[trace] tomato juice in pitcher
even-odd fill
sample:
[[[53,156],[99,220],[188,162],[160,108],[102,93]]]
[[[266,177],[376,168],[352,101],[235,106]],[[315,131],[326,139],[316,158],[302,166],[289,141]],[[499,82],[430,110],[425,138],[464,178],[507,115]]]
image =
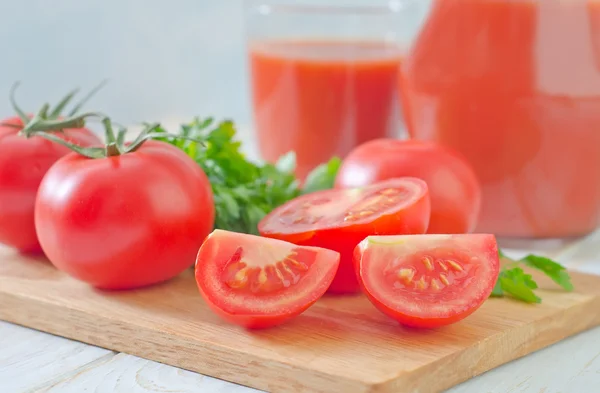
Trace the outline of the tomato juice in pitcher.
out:
[[[600,220],[600,0],[433,0],[430,12],[404,61],[399,84],[406,126],[412,138],[432,140],[454,148],[463,154],[473,166],[483,186],[483,206],[477,231],[515,238],[561,238],[585,235],[598,227]]]

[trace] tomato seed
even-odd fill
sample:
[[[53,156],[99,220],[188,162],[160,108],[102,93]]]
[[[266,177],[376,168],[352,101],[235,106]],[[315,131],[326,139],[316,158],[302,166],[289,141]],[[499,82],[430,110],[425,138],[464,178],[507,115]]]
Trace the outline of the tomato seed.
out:
[[[283,285],[283,287],[287,288],[291,285],[291,281],[285,278],[281,270],[283,264],[280,262],[278,262],[277,265],[274,270],[276,275],[279,280]]]
[[[446,276],[442,273],[439,276],[440,280],[444,283],[444,285],[448,286],[450,284]]]
[[[258,282],[260,285],[264,285],[267,281],[267,274],[265,270],[261,270],[258,276]]]
[[[291,265],[291,267],[302,270],[304,271],[308,269],[308,266],[302,262],[299,262],[294,258],[293,257],[297,256],[297,252],[293,251],[288,255],[288,256],[284,258],[283,262],[287,265]]]
[[[288,280],[291,280],[291,283],[294,284],[298,283],[305,272],[309,270],[308,266],[303,263],[300,263],[289,257],[286,258],[286,259],[278,263],[279,267],[285,275]]]
[[[265,267],[263,271],[264,271],[266,277],[266,281],[261,283],[261,279],[260,274],[258,278],[258,279],[262,289],[264,289],[264,286],[265,282],[270,281],[279,281],[277,275],[276,271],[276,267],[275,267],[271,265]]]
[[[248,269],[245,267],[238,271],[237,271],[233,277],[226,281],[227,285],[231,287],[231,288],[238,289],[244,287],[247,283],[248,278],[247,273]]]
[[[431,257],[427,256],[426,256],[422,258],[422,261],[425,266],[427,270],[432,271],[434,270],[433,261]]]
[[[437,262],[444,271],[448,271],[448,267],[446,265],[443,261],[438,259]]]
[[[431,283],[431,287],[436,290],[440,290],[442,287],[440,281],[436,279],[432,279]]]
[[[289,280],[291,280],[291,284],[295,284],[300,280],[301,276],[302,275],[298,274],[288,265],[287,260],[285,260],[279,263],[281,264],[280,268],[282,272],[286,277]]]
[[[453,270],[458,271],[463,271],[462,265],[461,267],[457,262],[448,259],[446,261],[450,266]]]
[[[290,257],[288,257],[284,260],[289,264],[291,264],[293,268],[302,272],[308,271],[309,267],[305,264],[294,259]],[[290,267],[287,265],[286,265],[286,266]]]
[[[407,284],[411,283],[414,276],[415,272],[413,269],[407,268],[400,268],[398,272],[398,278],[402,279],[406,284]]]
[[[277,272],[277,268],[272,265],[270,265],[262,269],[256,268],[261,271],[254,275],[254,280],[251,285],[251,291],[255,293],[266,293],[273,292],[279,290],[283,288],[283,284],[278,278]]]
[[[420,276],[422,277],[416,282],[416,288],[423,290],[428,288],[428,283],[425,281],[424,276]]]

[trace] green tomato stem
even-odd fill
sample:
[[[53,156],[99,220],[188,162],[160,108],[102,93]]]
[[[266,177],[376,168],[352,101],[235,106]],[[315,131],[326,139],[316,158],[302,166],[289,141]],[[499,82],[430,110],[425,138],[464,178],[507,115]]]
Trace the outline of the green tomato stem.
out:
[[[117,140],[115,136],[111,121],[107,116],[102,119],[102,123],[105,129],[105,130],[107,145],[114,145],[116,148],[116,144]]]
[[[20,84],[20,82],[16,81],[13,85],[10,90],[9,97],[10,102],[13,108],[22,121],[24,125],[27,125],[30,120],[29,116],[16,104],[15,95],[16,90]]]
[[[100,90],[107,84],[107,80],[103,80],[95,87],[83,98],[78,102],[68,115],[69,117],[73,116],[80,111],[83,106]]]
[[[105,148],[95,147],[81,147],[65,140],[57,136],[52,133],[43,131],[38,131],[27,134],[28,139],[29,138],[34,136],[38,136],[48,140],[66,147],[79,154],[89,158],[102,158],[106,156]]]
[[[79,89],[74,89],[61,99],[54,109],[51,110],[49,104],[45,104],[38,113],[38,119],[49,120],[59,120],[61,113],[79,91]],[[16,90],[20,84],[17,80],[10,89],[9,99],[13,108],[22,121],[25,126],[33,120],[16,104],[15,94]],[[70,112],[67,117],[71,118],[75,116],[87,101],[91,98],[106,84],[106,80],[105,80],[95,87],[81,100],[77,104]]]
[[[51,106],[47,103],[43,105],[39,112],[38,116],[43,119],[48,118],[48,111],[50,107]]]
[[[65,96],[56,106],[50,113],[49,116],[51,118],[58,118],[64,109],[79,91],[79,89],[74,89]]]
[[[99,117],[104,118],[105,116],[99,113],[87,113],[70,118],[55,120],[45,120],[37,116],[29,121],[21,131],[21,134],[26,136],[31,133],[39,131],[50,131],[61,130],[67,128],[81,128],[85,126],[85,118],[90,117]]]
[[[134,141],[126,146],[125,141],[126,131],[125,127],[120,127],[116,136],[113,125],[109,117],[100,113],[92,112],[69,116],[65,118],[58,118],[58,115],[78,91],[71,91],[57,106],[49,115],[48,113],[50,106],[46,103],[31,120],[18,105],[14,97],[15,91],[19,84],[18,82],[13,85],[10,95],[11,104],[25,125],[19,133],[27,138],[38,136],[64,146],[77,153],[91,159],[113,157],[137,151],[147,140],[154,139],[176,138],[192,140],[196,142],[203,143],[193,138],[174,135],[164,132],[158,132],[159,123],[146,125]],[[66,129],[73,128],[84,128],[86,119],[90,117],[100,118],[105,132],[106,144],[102,147],[84,147],[76,145],[56,135],[57,132],[62,132]],[[84,101],[101,88],[105,81],[92,91]]]
[[[106,146],[106,157],[111,157],[118,156],[122,154],[117,143],[115,142],[111,143],[108,143]]]

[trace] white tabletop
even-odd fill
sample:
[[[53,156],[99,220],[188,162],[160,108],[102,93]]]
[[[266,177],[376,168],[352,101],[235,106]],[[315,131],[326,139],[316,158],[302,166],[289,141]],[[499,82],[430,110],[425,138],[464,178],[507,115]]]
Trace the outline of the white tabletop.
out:
[[[168,392],[237,393],[256,392],[256,390],[122,353],[118,353],[0,321],[0,393],[46,392],[77,393],[83,392],[108,393],[116,392],[129,393]],[[450,389],[448,393],[596,393],[600,384],[600,327],[564,340],[559,343],[497,368]],[[558,248],[535,252],[554,257],[572,269],[600,275],[600,231],[586,238],[566,243]],[[511,250],[511,254],[518,256],[519,250]]]

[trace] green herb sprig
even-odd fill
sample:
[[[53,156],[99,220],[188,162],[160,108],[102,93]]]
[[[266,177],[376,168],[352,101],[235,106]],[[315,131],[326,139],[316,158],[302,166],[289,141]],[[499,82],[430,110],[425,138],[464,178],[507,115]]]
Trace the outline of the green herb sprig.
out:
[[[493,297],[501,297],[508,296],[521,301],[529,303],[541,303],[541,298],[533,291],[538,288],[537,283],[530,274],[526,273],[523,267],[529,267],[540,271],[544,273],[563,289],[571,292],[574,288],[569,274],[565,267],[550,258],[530,254],[518,260],[510,259],[499,250],[499,256],[511,262],[510,264],[502,268],[495,286],[491,295]]]

